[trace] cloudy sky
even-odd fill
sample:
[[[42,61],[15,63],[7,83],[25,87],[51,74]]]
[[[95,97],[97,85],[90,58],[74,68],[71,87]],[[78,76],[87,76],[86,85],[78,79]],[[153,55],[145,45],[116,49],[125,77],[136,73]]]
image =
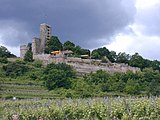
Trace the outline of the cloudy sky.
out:
[[[6,46],[11,52],[19,56],[19,46],[22,44],[26,44],[31,41],[34,36],[39,37],[39,25],[45,22],[49,24],[53,27],[53,35],[58,36],[63,43],[67,40],[69,40],[80,46],[84,48],[93,49],[105,46],[110,50],[113,50],[117,52],[125,52],[131,54],[131,55],[137,52],[145,58],[150,59],[156,59],[160,60],[160,0],[0,0],[0,45]]]

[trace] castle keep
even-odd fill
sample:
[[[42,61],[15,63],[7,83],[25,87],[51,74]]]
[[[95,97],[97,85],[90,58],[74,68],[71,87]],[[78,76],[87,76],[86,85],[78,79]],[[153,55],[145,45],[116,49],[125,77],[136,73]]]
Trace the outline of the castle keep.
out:
[[[135,72],[141,70],[138,68],[129,66],[126,64],[108,63],[102,63],[101,60],[89,59],[84,59],[73,57],[68,57],[63,54],[65,54],[69,51],[61,51],[61,54],[56,55],[46,54],[45,55],[44,51],[46,47],[47,41],[51,38],[52,34],[52,30],[51,26],[45,23],[41,24],[40,25],[40,36],[39,38],[35,37],[32,40],[32,45],[33,59],[35,60],[39,60],[43,62],[44,64],[55,63],[65,63],[70,65],[73,66],[76,71],[80,74],[84,74],[92,72],[96,72],[96,71],[101,69],[112,73],[115,72],[126,72],[129,70]],[[24,58],[25,54],[29,49],[27,45],[21,45],[20,48],[20,57],[23,58]]]

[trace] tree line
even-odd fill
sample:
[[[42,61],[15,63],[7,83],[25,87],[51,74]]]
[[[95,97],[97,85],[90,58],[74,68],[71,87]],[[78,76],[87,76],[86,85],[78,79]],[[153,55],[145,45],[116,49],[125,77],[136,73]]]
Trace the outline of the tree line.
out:
[[[134,55],[130,55],[124,52],[121,52],[117,54],[115,51],[110,51],[105,47],[94,49],[92,52],[88,49],[84,49],[79,46],[75,45],[73,42],[69,41],[64,42],[64,44],[61,43],[58,37],[54,36],[52,36],[50,40],[47,42],[47,46],[45,50],[45,53],[51,53],[52,51],[63,50],[69,50],[73,51],[73,54],[70,56],[79,57],[82,55],[88,55],[90,58],[95,59],[99,59],[106,63],[106,62],[119,63],[124,63],[129,65],[133,67],[139,67],[141,70],[145,68],[150,68],[150,67],[154,69],[155,70],[160,70],[160,61],[156,60],[152,60],[154,61],[148,59],[144,59],[139,53],[135,53]]]

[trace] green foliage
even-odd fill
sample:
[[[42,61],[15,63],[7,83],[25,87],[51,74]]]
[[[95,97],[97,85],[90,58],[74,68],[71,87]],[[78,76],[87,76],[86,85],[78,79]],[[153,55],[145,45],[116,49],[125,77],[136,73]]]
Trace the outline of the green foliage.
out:
[[[6,47],[2,46],[0,46],[0,57],[8,57],[6,58],[16,57],[16,56],[12,54],[8,51]]]
[[[139,83],[135,80],[130,79],[128,80],[127,81],[127,82],[125,86],[125,88],[124,88],[126,93],[132,95],[139,94]]]
[[[117,56],[115,51],[110,51],[110,56],[109,54],[108,58],[112,63],[115,62],[116,62],[116,60]]]
[[[74,43],[70,41],[66,41],[63,45],[63,49],[65,50],[69,50],[74,51],[75,45]]]
[[[63,87],[64,88],[69,88],[71,86],[71,82],[70,80],[75,77],[75,73],[72,68],[72,67],[68,65],[63,63],[55,64],[51,63],[53,64],[48,64],[44,71],[44,79],[46,87],[50,90],[57,88]]]
[[[144,69],[144,71],[135,73],[129,71],[125,73],[116,73],[110,74],[104,71],[100,70],[95,73],[92,73],[86,76],[84,76],[84,80],[87,81],[85,82],[91,86],[93,86],[91,85],[98,86],[101,90],[103,92],[114,92],[118,93],[122,92],[127,94],[136,95],[141,95],[139,94],[146,95],[160,95],[160,76],[159,71],[155,71],[152,69]]]
[[[138,67],[142,69],[145,67],[145,61],[142,56],[141,56],[137,53],[136,53],[133,55],[132,56],[129,62],[129,65],[134,67]]]
[[[107,71],[98,70],[98,71],[95,72],[97,73],[92,73],[91,72],[90,77],[89,76],[86,80],[88,83],[98,85],[100,83],[107,83],[109,79],[110,76],[109,73],[105,72]]]
[[[8,76],[16,77],[19,76],[24,75],[24,73],[25,73],[29,70],[28,66],[27,66],[24,64],[23,64],[16,62],[11,62],[13,63],[8,63],[8,64],[3,66],[3,70],[5,71],[5,75]]]
[[[69,88],[71,83],[70,83],[69,79],[66,74],[63,70],[53,69],[54,70],[50,70],[49,72],[44,78],[46,82],[45,83],[46,87],[50,90],[57,88],[63,87],[64,88]]]
[[[17,101],[6,100],[0,103],[1,116],[0,117],[3,120],[10,120],[12,117],[14,113],[18,113],[19,117],[20,120],[35,120],[40,116],[44,117],[45,120],[159,120],[160,116],[160,112],[159,114],[160,108],[160,98],[154,97],[146,98],[148,97],[138,98],[126,98],[116,97],[112,98],[108,97],[110,98],[96,98],[80,99],[82,98],[77,99],[73,99],[69,98],[68,99],[36,100],[15,100]]]
[[[155,60],[153,61],[152,61],[149,67],[151,67],[155,70],[159,70],[160,72],[160,61],[156,60]]]
[[[95,86],[93,86],[87,83],[86,80],[85,80],[81,78],[82,79],[78,78],[80,79],[77,79],[73,81],[72,82],[72,89],[75,90],[75,96],[77,96],[83,98],[90,97],[94,95],[95,93],[96,95],[96,90]]]
[[[142,78],[145,83],[147,87],[146,86],[146,90],[149,96],[151,94],[152,95],[160,95],[160,72],[158,71],[156,71],[151,68],[147,68],[143,70],[143,78]]]
[[[39,68],[41,68],[43,64],[42,61],[38,60],[36,60],[33,62],[33,66]]]
[[[130,57],[130,55],[125,53],[126,52],[121,53],[121,52],[117,55],[116,62],[119,63],[123,63],[128,64]]]
[[[0,57],[0,63],[8,63],[8,61],[6,57]]]
[[[28,50],[25,55],[24,57],[24,61],[31,62],[33,62],[33,54],[31,50]]]
[[[32,43],[28,43],[27,48],[29,48],[30,52],[32,49]]]
[[[104,62],[110,62],[108,61],[112,62],[116,62],[116,60],[117,56],[115,51],[111,51],[111,52],[105,47],[101,48],[100,48],[93,50],[91,55],[93,59],[101,59],[103,63]]]
[[[80,57],[82,55],[86,55],[90,56],[90,50],[86,49],[83,49],[79,46],[75,46],[77,47],[74,47],[73,51],[73,55],[76,57]]]
[[[108,49],[105,47],[101,48],[100,48],[93,50],[91,55],[93,59],[101,59],[105,56],[108,57],[110,53]]]
[[[53,51],[57,51],[62,50],[62,44],[57,36],[52,36],[48,42],[47,40],[47,45],[45,49],[45,53],[51,53]]]

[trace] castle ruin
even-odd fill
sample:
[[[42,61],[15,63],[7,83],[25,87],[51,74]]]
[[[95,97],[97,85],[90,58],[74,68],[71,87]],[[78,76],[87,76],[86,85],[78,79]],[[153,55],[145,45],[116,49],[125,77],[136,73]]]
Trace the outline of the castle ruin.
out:
[[[45,23],[41,24],[40,25],[40,36],[39,38],[35,37],[32,40],[32,45],[33,59],[35,60],[39,60],[43,62],[44,64],[55,63],[65,63],[71,65],[78,73],[83,74],[89,73],[92,72],[96,72],[96,71],[101,69],[112,73],[115,72],[127,72],[128,70],[133,72],[140,71],[140,69],[135,67],[128,66],[127,64],[107,63],[102,63],[101,60],[89,59],[83,59],[79,58],[71,57],[64,56],[65,52],[66,51],[62,51],[61,54],[57,55],[45,54],[44,51],[46,47],[47,43],[47,41],[51,38],[52,34],[52,30],[51,26]],[[29,49],[27,45],[21,45],[20,48],[20,57],[23,58],[24,58],[25,54]]]

